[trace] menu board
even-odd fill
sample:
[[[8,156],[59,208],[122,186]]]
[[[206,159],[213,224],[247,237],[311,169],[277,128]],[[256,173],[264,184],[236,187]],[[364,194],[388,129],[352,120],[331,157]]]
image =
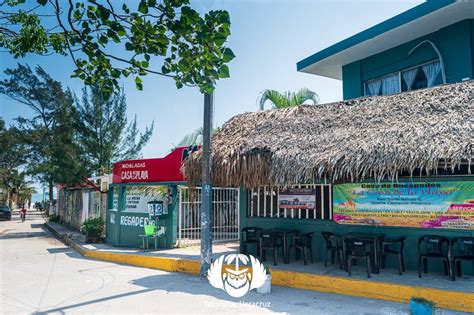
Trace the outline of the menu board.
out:
[[[279,191],[278,200],[278,204],[280,209],[315,209],[316,205],[316,190],[308,188],[288,188],[284,189],[282,187]]]

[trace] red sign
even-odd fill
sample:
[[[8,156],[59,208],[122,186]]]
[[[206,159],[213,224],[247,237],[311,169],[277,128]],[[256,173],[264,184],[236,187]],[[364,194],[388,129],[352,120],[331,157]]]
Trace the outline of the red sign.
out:
[[[122,161],[114,164],[113,169],[113,183],[142,182],[169,182],[186,181],[180,170],[183,161],[190,153],[190,149],[187,147],[181,147],[176,149],[165,157],[152,159],[130,160]]]

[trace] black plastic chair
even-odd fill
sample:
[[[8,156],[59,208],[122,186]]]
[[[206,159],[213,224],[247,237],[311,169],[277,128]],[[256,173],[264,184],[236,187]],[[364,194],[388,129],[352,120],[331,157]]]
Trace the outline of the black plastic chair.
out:
[[[423,269],[424,273],[428,273],[428,259],[440,259],[443,261],[444,271],[445,275],[448,275],[449,271],[449,255],[448,255],[450,243],[448,239],[442,236],[434,235],[424,235],[419,238],[418,243],[418,277],[421,277],[421,265],[423,260]]]
[[[257,255],[260,255],[259,248],[259,235],[262,230],[261,228],[255,227],[246,227],[241,230],[242,237],[241,235],[243,250],[243,254],[247,255],[248,246],[251,245],[255,245],[257,251]]]
[[[276,234],[272,233],[266,233],[262,232],[260,235],[260,257],[261,261],[265,261],[266,259],[266,254],[267,250],[269,250],[273,251],[273,256],[274,264],[276,267],[277,263],[277,253],[278,249],[282,249],[283,252],[283,243],[281,237]]]
[[[382,240],[381,253],[380,251],[381,259],[381,267],[385,269],[385,260],[387,255],[392,255],[397,257],[397,261],[399,273],[399,275],[402,275],[402,272],[405,272],[405,266],[403,253],[405,241],[406,237],[401,237],[397,238],[390,238]]]
[[[310,232],[312,233],[307,233],[300,235],[293,235],[292,240],[289,251],[290,253],[292,248],[296,249],[295,250],[295,259],[299,259],[299,253],[303,254],[304,265],[307,265],[308,257],[308,251],[310,255],[311,264],[313,262],[312,241],[314,233],[315,232]]]
[[[336,235],[336,234],[329,232],[322,232],[323,237],[325,241],[326,246],[326,250],[325,267],[327,267],[327,262],[330,254],[331,258],[331,264],[335,264],[335,259],[336,257],[339,263],[340,269],[343,269],[342,249],[342,245],[339,240],[341,238]]]
[[[348,275],[351,276],[351,272],[353,260],[358,259],[365,259],[367,264],[367,277],[370,278],[371,274],[372,266],[374,263],[372,259],[374,252],[373,240],[357,238],[351,238],[345,238],[345,243],[347,254],[346,253],[347,259]]]
[[[451,267],[452,280],[455,281],[456,273],[459,278],[462,274],[461,267],[461,263],[464,259],[464,261],[474,261],[474,237],[457,237],[452,239],[450,245],[449,251],[449,255]]]

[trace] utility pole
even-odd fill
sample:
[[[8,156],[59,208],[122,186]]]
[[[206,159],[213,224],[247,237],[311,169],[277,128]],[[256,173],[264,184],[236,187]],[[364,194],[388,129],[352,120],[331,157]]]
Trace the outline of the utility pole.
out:
[[[205,93],[204,96],[204,112],[203,135],[202,158],[202,183],[201,226],[201,246],[200,269],[200,275],[203,277],[207,277],[207,272],[212,262],[212,227],[213,223],[212,212],[212,195],[211,172],[212,159],[211,154],[211,131],[213,123],[213,108],[214,104],[213,94]]]

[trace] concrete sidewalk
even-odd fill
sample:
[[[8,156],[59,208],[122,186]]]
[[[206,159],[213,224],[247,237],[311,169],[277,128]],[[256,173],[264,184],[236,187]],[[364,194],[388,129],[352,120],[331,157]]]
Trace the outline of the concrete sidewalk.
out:
[[[85,235],[62,224],[54,222],[46,222],[45,224],[56,236],[64,241],[67,239],[72,241],[77,245],[81,246],[83,250],[128,254],[134,254],[146,256],[193,260],[199,261],[200,255],[200,250],[199,246],[192,246],[179,248],[155,250],[151,249],[145,250],[137,248],[117,247],[108,244],[102,243],[91,244],[85,243]],[[213,244],[213,258],[216,258],[225,253],[237,253],[239,250],[239,244],[235,242],[228,243]]]
[[[468,312],[474,312],[474,276],[464,276],[453,282],[449,280],[444,275],[431,273],[420,279],[414,271],[407,271],[402,277],[395,270],[387,269],[369,279],[365,277],[365,266],[357,266],[353,272],[353,277],[349,278],[346,273],[335,266],[324,267],[321,262],[305,265],[300,261],[292,261],[287,265],[270,266],[272,271],[272,284],[311,290],[394,301],[407,303],[411,297],[423,297],[436,303],[439,307]],[[146,250],[114,247],[107,244],[85,244],[83,235],[58,223],[49,222],[45,224],[55,235],[84,256],[100,260],[170,271],[199,274],[199,247],[189,247],[164,250]],[[223,254],[236,253],[239,249],[238,243],[228,243],[213,245],[213,257],[218,257]]]
[[[142,268],[100,261],[83,257],[71,248],[65,246],[45,229],[43,220],[38,217],[30,217],[24,224],[17,216],[11,221],[0,222],[0,265],[2,269],[0,308],[1,314],[152,314],[239,314],[352,315],[381,314],[387,315],[402,314],[409,314],[409,306],[405,304],[327,293],[274,286],[271,294],[259,294],[253,290],[241,298],[233,298],[223,291],[212,287],[206,279],[183,273],[175,273],[147,268]],[[438,315],[465,315],[460,312],[447,310],[439,310]]]
[[[33,209],[28,209],[26,214],[27,216],[31,215],[36,216],[44,216],[45,214],[45,212],[43,211],[37,211]],[[20,210],[18,209],[14,210],[12,210],[12,215],[20,215]]]

